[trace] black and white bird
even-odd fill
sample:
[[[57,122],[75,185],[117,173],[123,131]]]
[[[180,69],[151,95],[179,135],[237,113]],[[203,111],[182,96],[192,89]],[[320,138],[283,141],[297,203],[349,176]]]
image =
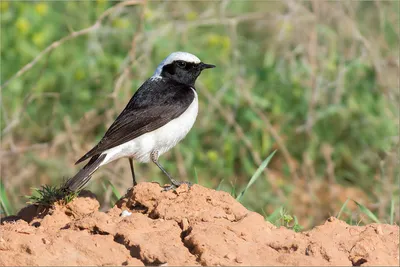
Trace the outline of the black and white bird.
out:
[[[202,63],[197,56],[184,52],[174,52],[161,62],[152,76],[138,89],[125,108],[112,124],[98,144],[77,161],[76,164],[90,159],[88,163],[73,177],[66,181],[63,188],[72,192],[82,189],[89,181],[93,173],[100,167],[117,159],[125,157],[129,159],[133,181],[133,185],[136,185],[133,160],[140,162],[154,162],[169,179],[172,184],[164,190],[173,189],[186,182],[177,181],[162,167],[158,161],[159,156],[168,151],[184,138],[192,127],[198,114],[198,96],[194,86],[197,78],[204,69],[214,68],[214,65]]]

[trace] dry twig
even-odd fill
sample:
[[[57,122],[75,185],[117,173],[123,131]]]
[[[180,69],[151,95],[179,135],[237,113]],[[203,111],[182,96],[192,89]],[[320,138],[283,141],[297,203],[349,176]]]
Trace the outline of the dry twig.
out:
[[[142,4],[146,1],[143,0],[127,0],[116,5],[106,10],[96,21],[93,25],[84,29],[77,31],[72,32],[70,35],[64,37],[59,40],[54,42],[37,55],[34,59],[23,67],[15,74],[10,78],[2,85],[0,87],[0,91],[6,87],[10,82],[19,77],[29,70],[38,63],[43,56],[49,53],[64,43],[70,40],[80,36],[85,35],[98,29],[99,29],[104,19],[114,12],[116,10],[122,7],[133,5]]]

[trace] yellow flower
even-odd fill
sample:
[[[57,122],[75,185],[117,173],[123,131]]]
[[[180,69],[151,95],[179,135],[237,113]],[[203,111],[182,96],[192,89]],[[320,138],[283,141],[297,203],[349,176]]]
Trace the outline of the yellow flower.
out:
[[[81,80],[85,78],[86,77],[86,73],[81,69],[77,69],[79,70],[76,70],[75,75],[75,79],[77,80]]]
[[[40,4],[36,4],[35,7],[35,11],[40,15],[44,15],[48,13],[48,5],[45,3],[38,3]]]
[[[18,18],[16,22],[16,26],[19,31],[24,34],[28,32],[30,27],[30,25],[27,19],[25,18]]]
[[[45,37],[43,32],[37,32],[39,33],[35,33],[32,37],[32,40],[35,45],[39,47],[42,47],[45,41]]]
[[[148,8],[146,8],[144,12],[144,16],[145,20],[147,20],[151,19],[154,15],[152,11],[153,10],[151,10]]]
[[[215,34],[211,34],[209,35],[208,36],[207,41],[210,46],[213,46],[222,48],[223,51],[227,51],[229,50],[231,46],[231,42],[229,37],[227,36],[219,35]]]
[[[207,156],[210,161],[214,162],[218,159],[218,155],[216,151],[212,150],[211,150],[207,152]]]
[[[214,34],[210,34],[207,39],[208,44],[211,46],[217,46],[219,43],[220,38],[219,37],[221,36]]]
[[[221,40],[222,44],[223,50],[229,50],[231,46],[231,42],[229,37],[227,36],[223,36],[222,38],[222,42]]]
[[[108,1],[106,0],[96,0],[96,3],[99,5],[103,5]]]
[[[198,14],[196,12],[192,11],[190,12],[188,12],[185,17],[186,17],[187,20],[190,21],[196,20],[198,18]]]
[[[1,1],[0,4],[0,11],[3,12],[8,10],[9,8],[9,2],[7,1]]]
[[[113,26],[117,28],[125,29],[128,28],[130,23],[128,19],[124,18],[119,18],[115,19],[112,23]]]

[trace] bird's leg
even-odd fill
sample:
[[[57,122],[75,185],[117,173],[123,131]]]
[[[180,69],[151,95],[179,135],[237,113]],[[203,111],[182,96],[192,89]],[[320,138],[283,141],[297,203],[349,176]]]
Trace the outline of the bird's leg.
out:
[[[150,156],[152,161],[156,164],[159,168],[168,178],[172,184],[173,185],[176,187],[177,187],[181,184],[173,178],[159,163],[158,160],[158,153],[157,151],[153,151]]]
[[[135,177],[133,162],[132,158],[129,158],[130,167],[133,181],[133,186],[136,186],[137,184]]]
[[[178,181],[173,178],[159,163],[158,160],[158,151],[153,151],[150,155],[151,160],[156,164],[163,173],[167,176],[171,183],[171,186],[168,186],[164,188],[164,191],[168,191],[172,189],[174,189],[178,187],[182,184],[186,184],[190,187],[192,185],[190,182],[186,181]]]

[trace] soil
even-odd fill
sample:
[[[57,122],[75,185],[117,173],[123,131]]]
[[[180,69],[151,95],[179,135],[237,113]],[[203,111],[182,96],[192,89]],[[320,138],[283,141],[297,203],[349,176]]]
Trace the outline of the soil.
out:
[[[113,208],[106,212],[99,212],[99,204],[94,195],[86,191],[68,205],[57,205],[50,209],[31,205],[21,210],[17,216],[4,218],[0,230],[0,265],[70,265],[128,265],[133,266],[156,265],[335,265],[360,266],[375,265],[399,265],[399,226],[383,224],[372,224],[365,226],[351,226],[333,217],[329,218],[324,224],[306,232],[298,233],[283,227],[278,228],[268,222],[259,214],[248,210],[226,193],[209,189],[195,185],[189,189],[185,184],[175,191],[161,192],[161,187],[155,183],[140,183],[126,194]]]

